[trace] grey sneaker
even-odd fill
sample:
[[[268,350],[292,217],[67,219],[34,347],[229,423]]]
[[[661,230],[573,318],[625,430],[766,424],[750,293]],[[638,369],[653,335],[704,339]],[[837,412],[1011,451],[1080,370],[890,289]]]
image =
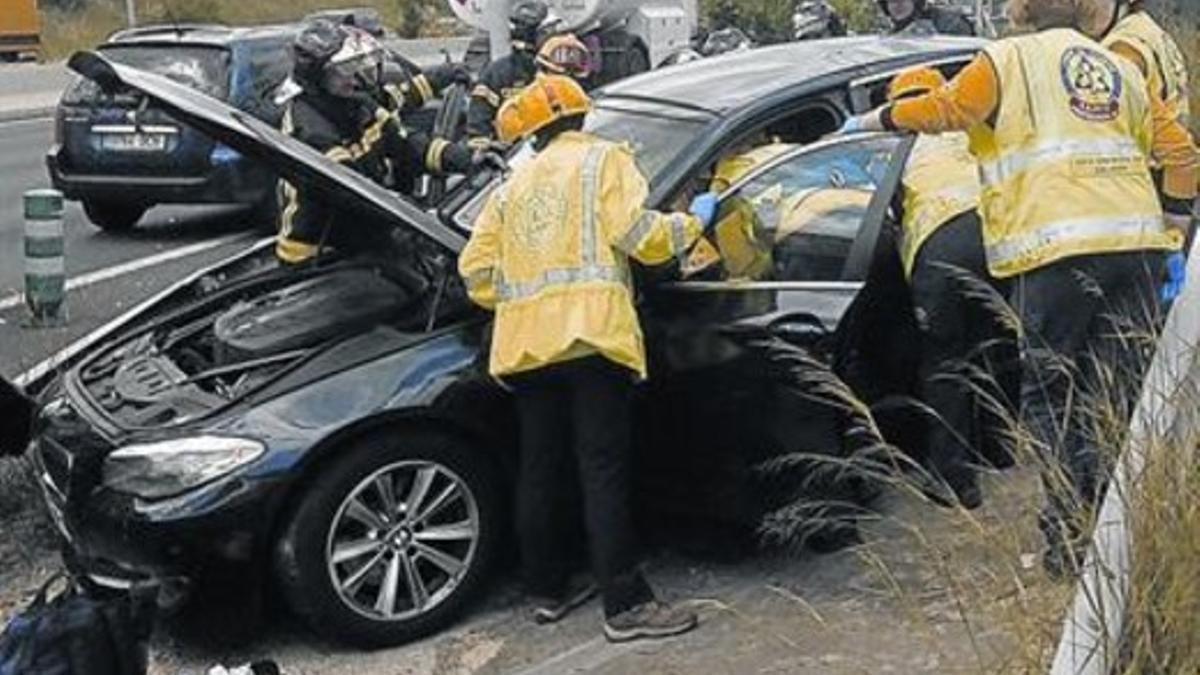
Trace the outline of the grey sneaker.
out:
[[[532,598],[533,606],[530,614],[533,621],[539,624],[546,624],[555,623],[566,617],[570,612],[586,603],[594,597],[598,591],[596,584],[589,580],[580,580],[571,582],[564,594],[557,598],[550,598],[536,597]]]
[[[604,634],[610,642],[621,642],[645,638],[659,638],[677,635],[690,631],[698,625],[698,619],[695,612],[655,600],[637,606],[614,617],[607,617],[604,622]]]

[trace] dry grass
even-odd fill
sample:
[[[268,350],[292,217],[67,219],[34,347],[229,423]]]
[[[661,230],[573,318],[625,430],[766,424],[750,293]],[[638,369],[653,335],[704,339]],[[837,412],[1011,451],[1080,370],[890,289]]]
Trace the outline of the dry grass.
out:
[[[1009,414],[1007,425],[1019,468],[991,481],[986,508],[974,512],[937,510],[931,505],[906,511],[887,509],[864,516],[887,525],[881,529],[869,523],[865,529],[882,531],[889,540],[868,540],[857,551],[873,572],[876,585],[904,608],[915,639],[927,639],[932,647],[948,622],[957,625],[970,641],[975,660],[954,672],[1003,673],[1044,673],[1054,655],[1066,611],[1074,594],[1074,584],[1053,582],[1042,573],[1040,555],[1044,543],[1035,523],[1045,490],[1066,491],[1070,479],[1021,423]],[[1182,440],[1149,439],[1154,458],[1123,498],[1128,512],[1134,513],[1134,572],[1122,654],[1125,674],[1200,673],[1200,476],[1195,463],[1197,433]],[[858,437],[855,447],[868,449],[852,457],[833,460],[801,452],[774,462],[765,469],[775,472],[823,461],[827,466],[809,481],[822,483],[849,475],[868,476],[892,493],[919,497],[932,478],[883,438],[869,408],[827,368],[782,344],[774,343],[775,360],[793,370],[796,385],[842,411],[849,419],[849,433]],[[1134,389],[1126,373],[1098,367],[1101,384],[1089,394],[1079,390],[1092,445],[1100,450],[1104,466],[1112,466],[1126,446]],[[815,524],[798,520],[823,511],[802,496],[764,521],[763,535],[775,542],[806,537]],[[1149,352],[1158,337],[1132,328],[1135,322],[1124,321],[1119,335],[1127,346]],[[1091,533],[1094,521],[1093,505],[1076,503],[1070,529]],[[994,297],[988,302],[1010,322],[1012,312]],[[1200,400],[1190,389],[1179,393],[1192,410]]]

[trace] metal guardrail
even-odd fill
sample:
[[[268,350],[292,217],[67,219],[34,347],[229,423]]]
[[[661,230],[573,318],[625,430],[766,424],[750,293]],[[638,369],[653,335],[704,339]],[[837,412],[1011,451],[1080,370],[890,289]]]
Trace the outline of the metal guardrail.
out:
[[[1144,381],[1140,399],[1131,420],[1129,438],[1115,469],[1099,513],[1072,606],[1066,618],[1050,675],[1110,675],[1120,667],[1121,646],[1126,630],[1133,557],[1133,531],[1129,506],[1136,493],[1150,453],[1162,441],[1191,443],[1198,435],[1200,423],[1191,407],[1196,403],[1192,384],[1200,374],[1200,359],[1196,359],[1200,342],[1200,262],[1195,245],[1189,258],[1184,293],[1177,299],[1169,315],[1152,362]]]

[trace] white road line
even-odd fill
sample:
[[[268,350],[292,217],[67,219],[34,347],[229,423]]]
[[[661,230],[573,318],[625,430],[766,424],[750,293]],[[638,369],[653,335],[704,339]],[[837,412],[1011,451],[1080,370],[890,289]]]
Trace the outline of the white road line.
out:
[[[51,115],[43,116],[31,118],[21,118],[9,120],[0,120],[0,127],[13,126],[28,124],[52,122],[55,118]]]
[[[235,234],[166,251],[74,277],[67,280],[66,288],[68,292],[79,289],[162,264],[202,253],[241,240],[250,240],[252,235],[242,234]],[[22,305],[24,301],[23,292],[15,292],[0,299],[0,312]]]

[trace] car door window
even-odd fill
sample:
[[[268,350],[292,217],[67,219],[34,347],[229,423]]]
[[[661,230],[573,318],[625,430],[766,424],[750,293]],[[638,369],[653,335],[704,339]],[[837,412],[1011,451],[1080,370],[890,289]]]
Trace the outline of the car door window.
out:
[[[872,136],[855,139],[841,139],[801,150],[773,162],[733,187],[722,199],[713,238],[722,255],[725,279],[736,280],[798,282],[813,281],[842,281],[848,257],[862,227],[876,189],[884,179],[900,140],[894,136]]]

